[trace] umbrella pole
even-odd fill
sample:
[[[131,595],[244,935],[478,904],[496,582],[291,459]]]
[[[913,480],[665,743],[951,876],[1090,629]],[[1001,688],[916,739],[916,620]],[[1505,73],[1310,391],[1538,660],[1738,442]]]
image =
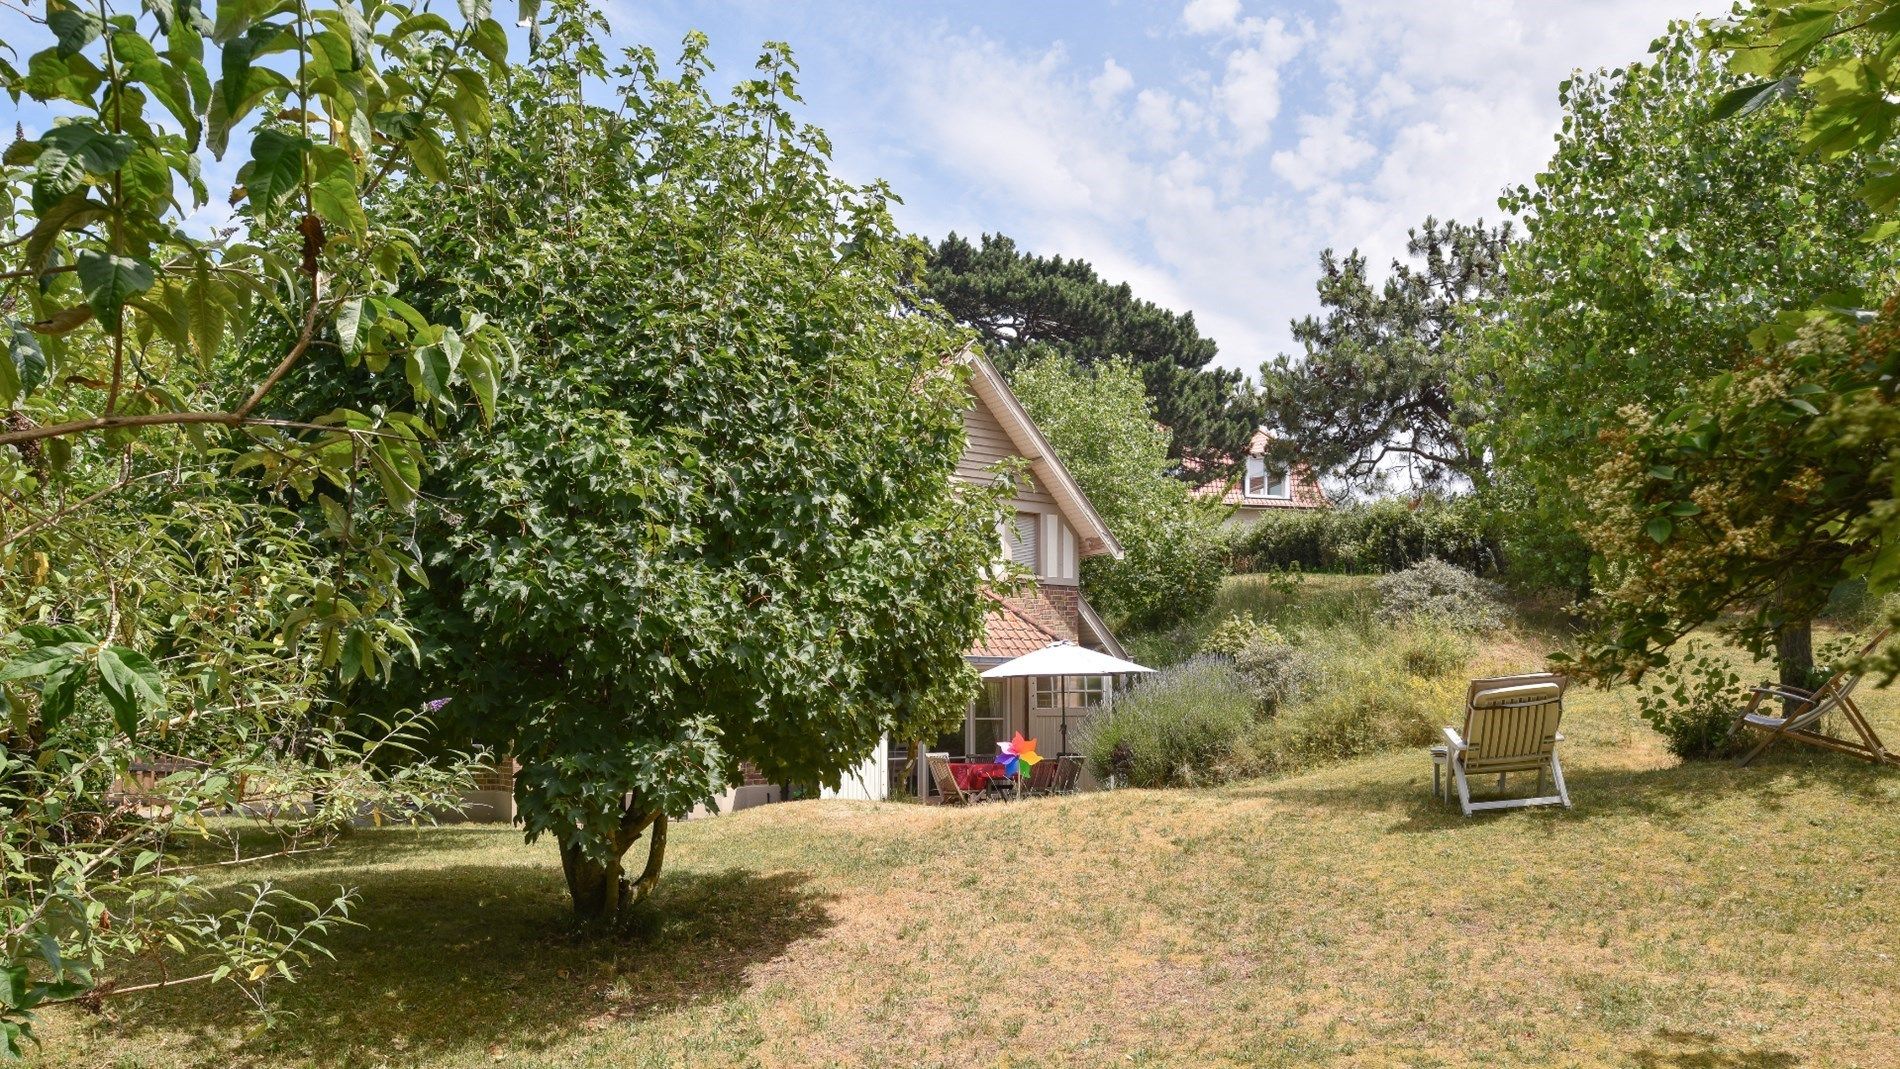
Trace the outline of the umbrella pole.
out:
[[[1058,757],[1068,753],[1066,716],[1068,691],[1067,683],[1069,676],[1061,676],[1059,706],[1061,745]]]

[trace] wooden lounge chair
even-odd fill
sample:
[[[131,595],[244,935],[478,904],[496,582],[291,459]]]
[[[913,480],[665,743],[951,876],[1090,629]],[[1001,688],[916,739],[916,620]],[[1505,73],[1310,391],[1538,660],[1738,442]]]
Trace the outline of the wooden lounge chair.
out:
[[[944,805],[972,805],[985,799],[984,792],[964,790],[957,782],[950,766],[950,759],[948,753],[927,753],[926,758],[932,779],[940,792]]]
[[[1062,795],[1076,793],[1083,764],[1083,757],[1072,754],[1063,754],[1056,758],[1057,768],[1052,793]]]
[[[1737,761],[1739,766],[1746,766],[1777,740],[1784,738],[1866,759],[1878,764],[1900,764],[1900,756],[1886,749],[1866,716],[1851,697],[1860,677],[1858,673],[1836,672],[1819,688],[1812,691],[1788,686],[1768,685],[1751,688],[1752,698],[1736,719],[1737,730],[1752,728],[1766,733],[1764,738]],[[1859,738],[1849,739],[1826,733],[1823,719],[1837,713]],[[1782,699],[1781,716],[1761,709],[1764,698]],[[1890,633],[1884,629],[1860,651],[1863,657],[1871,653]]]
[[[1463,731],[1445,727],[1446,745],[1433,747],[1435,796],[1449,800],[1451,788],[1455,785],[1460,808],[1467,817],[1480,810],[1549,805],[1571,806],[1556,748],[1563,737],[1558,731],[1568,678],[1560,674],[1540,673],[1473,680],[1468,689]],[[1538,772],[1537,794],[1533,797],[1476,802],[1470,800],[1469,776],[1496,774],[1500,790],[1509,772]],[[1556,793],[1544,796],[1545,774],[1549,775]]]

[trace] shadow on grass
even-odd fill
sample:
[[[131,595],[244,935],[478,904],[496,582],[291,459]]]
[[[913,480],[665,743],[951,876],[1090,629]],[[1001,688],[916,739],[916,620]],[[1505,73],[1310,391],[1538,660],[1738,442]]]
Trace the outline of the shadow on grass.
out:
[[[1303,786],[1274,782],[1230,792],[1237,798],[1253,797],[1310,806],[1316,810],[1390,813],[1403,818],[1388,830],[1399,832],[1428,832],[1470,826],[1493,820],[1579,821],[1603,815],[1634,814],[1657,819],[1680,819],[1718,802],[1741,795],[1765,813],[1779,813],[1792,804],[1789,795],[1815,787],[1828,787],[1851,799],[1884,801],[1883,787],[1900,781],[1900,771],[1832,754],[1790,747],[1779,753],[1772,752],[1744,769],[1727,760],[1690,762],[1662,769],[1566,769],[1566,781],[1574,807],[1568,810],[1555,806],[1480,812],[1466,819],[1455,804],[1432,796],[1430,758],[1421,750],[1417,775],[1403,780],[1370,780],[1346,786]],[[1471,784],[1473,801],[1531,796],[1535,788],[1535,774],[1513,773],[1501,793],[1493,776],[1474,777]]]
[[[479,1058],[487,1051],[514,1064],[558,1042],[601,1028],[637,1026],[641,1020],[688,1004],[733,996],[746,987],[748,968],[781,956],[791,944],[830,928],[826,897],[809,889],[804,875],[785,873],[669,871],[630,935],[582,940],[567,928],[565,891],[552,850],[546,867],[454,863],[455,829],[432,830],[427,842],[450,844],[446,864],[427,867],[374,864],[359,871],[278,879],[291,892],[310,897],[333,895],[339,876],[362,893],[354,917],[365,927],[342,929],[325,942],[336,958],[313,965],[297,984],[273,988],[275,1009],[293,1015],[277,1027],[244,1036],[257,1022],[234,991],[197,988],[154,993],[113,1007],[123,1042],[148,1034],[184,1041],[193,1054],[176,1067],[239,1063],[348,1066]],[[369,860],[387,862],[379,846]]]
[[[1687,1032],[1663,1031],[1657,1037],[1673,1049],[1661,1050],[1645,1048],[1630,1052],[1631,1063],[1639,1069],[1791,1069],[1801,1063],[1801,1058],[1789,1052],[1769,1050],[1739,1051],[1720,1048],[1712,1037]]]

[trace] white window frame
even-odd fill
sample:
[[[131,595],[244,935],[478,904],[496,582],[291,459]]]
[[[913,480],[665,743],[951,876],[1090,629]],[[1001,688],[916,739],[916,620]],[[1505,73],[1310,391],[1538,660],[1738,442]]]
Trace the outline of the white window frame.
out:
[[[1109,691],[1108,676],[1080,676],[1070,678],[1067,687],[1067,709],[1093,709],[1103,705]],[[1032,698],[1033,707],[1038,710],[1054,710],[1060,707],[1057,699],[1063,692],[1063,682],[1061,677],[1035,677]]]
[[[974,759],[984,755],[978,754],[976,740],[977,736],[976,725],[978,721],[992,722],[999,725],[997,735],[999,739],[1008,740],[1010,733],[1010,725],[1008,703],[1008,684],[1001,679],[986,682],[984,695],[971,705],[965,728],[965,754]]]
[[[1262,456],[1248,456],[1246,466],[1244,492],[1244,497],[1283,500],[1291,500],[1290,476],[1287,470],[1269,467]]]

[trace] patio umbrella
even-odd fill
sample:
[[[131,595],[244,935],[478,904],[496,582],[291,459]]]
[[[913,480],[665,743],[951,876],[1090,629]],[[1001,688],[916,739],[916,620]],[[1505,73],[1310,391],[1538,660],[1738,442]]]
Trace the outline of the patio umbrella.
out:
[[[1063,680],[1063,692],[1060,704],[1061,753],[1067,753],[1066,695],[1067,681],[1070,677],[1145,674],[1155,671],[1150,668],[1065,641],[1061,641],[1003,663],[980,673],[984,680],[1037,677],[1057,677]]]

